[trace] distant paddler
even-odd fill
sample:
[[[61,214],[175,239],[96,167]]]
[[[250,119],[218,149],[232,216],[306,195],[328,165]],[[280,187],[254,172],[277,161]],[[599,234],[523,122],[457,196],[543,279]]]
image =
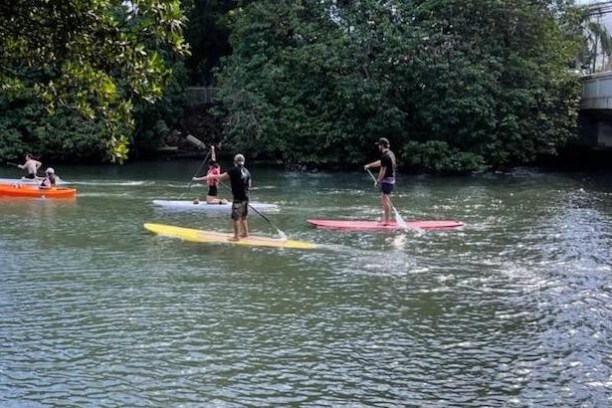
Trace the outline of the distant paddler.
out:
[[[36,179],[38,170],[43,164],[39,161],[34,159],[32,155],[28,153],[25,156],[25,162],[22,164],[18,164],[17,167],[23,170],[24,174],[23,177],[27,179]]]
[[[376,144],[378,146],[380,154],[380,159],[365,165],[364,168],[368,173],[370,168],[379,168],[378,174],[374,179],[374,183],[375,187],[380,187],[381,197],[381,203],[383,212],[383,216],[381,221],[382,225],[387,225],[391,224],[391,216],[392,204],[390,199],[390,195],[394,189],[395,181],[395,175],[397,162],[394,154],[390,149],[390,141],[382,136]]]

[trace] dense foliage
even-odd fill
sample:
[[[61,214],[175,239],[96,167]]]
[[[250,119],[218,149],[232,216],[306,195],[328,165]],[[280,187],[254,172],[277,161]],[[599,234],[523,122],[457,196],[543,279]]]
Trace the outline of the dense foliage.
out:
[[[218,137],[216,131],[189,117],[182,118],[187,84],[219,86],[220,102],[215,109],[223,123],[225,144],[257,156],[313,165],[354,165],[370,159],[377,153],[372,143],[383,135],[390,139],[402,165],[415,171],[456,172],[528,162],[543,154],[553,154],[574,135],[580,86],[577,76],[569,68],[582,43],[583,16],[570,0],[284,0],[111,0],[50,2],[45,0],[7,0],[0,3],[0,159],[13,160],[28,150],[63,160],[99,160],[109,153],[112,160],[121,161],[127,156],[128,146],[143,154],[156,148],[173,129],[195,126]],[[199,106],[188,111],[207,118],[206,123],[217,125]],[[189,56],[183,31],[194,53]]]
[[[168,83],[174,80],[172,68],[174,59],[188,52],[182,35],[183,19],[179,0],[140,0],[136,1],[96,0],[49,1],[45,0],[5,0],[0,3],[0,102],[4,108],[0,120],[0,156],[11,158],[26,151],[44,151],[52,155],[57,148],[58,157],[83,154],[97,156],[103,151],[111,153],[110,160],[121,161],[126,157],[128,144],[134,131],[134,106],[141,106],[140,110],[147,110],[146,104],[156,102],[163,96]],[[46,145],[54,140],[51,151]]]
[[[542,154],[554,154],[574,133],[580,87],[579,78],[568,68],[580,45],[579,14],[569,1],[479,0],[359,1],[259,0],[230,15],[232,55],[226,59],[219,76],[222,100],[228,112],[226,132],[229,139],[239,148],[289,161],[311,163],[359,163],[374,153],[371,144],[380,136],[388,137],[406,165],[413,169],[440,172],[473,170],[484,165],[500,166],[529,161]]]

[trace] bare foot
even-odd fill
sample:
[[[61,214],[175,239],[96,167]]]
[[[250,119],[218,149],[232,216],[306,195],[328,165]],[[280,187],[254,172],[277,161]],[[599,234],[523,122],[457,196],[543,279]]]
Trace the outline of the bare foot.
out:
[[[199,201],[197,198],[193,200],[193,204],[197,205],[198,203],[199,205]]]
[[[240,240],[240,237],[234,236],[227,239],[229,240],[227,241],[236,242]]]
[[[243,238],[248,238],[249,236],[249,234],[241,234],[240,237]]]

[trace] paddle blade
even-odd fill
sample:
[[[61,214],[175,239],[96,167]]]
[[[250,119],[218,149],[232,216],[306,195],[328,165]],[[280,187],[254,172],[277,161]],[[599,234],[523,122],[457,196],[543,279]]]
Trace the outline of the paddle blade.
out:
[[[407,223],[405,222],[395,207],[393,205],[393,209],[395,216],[395,220],[398,226],[403,229],[407,229],[408,227]]]
[[[201,149],[206,149],[206,145],[198,139],[196,138],[192,135],[188,135],[186,138],[189,142],[193,144],[197,147]]]

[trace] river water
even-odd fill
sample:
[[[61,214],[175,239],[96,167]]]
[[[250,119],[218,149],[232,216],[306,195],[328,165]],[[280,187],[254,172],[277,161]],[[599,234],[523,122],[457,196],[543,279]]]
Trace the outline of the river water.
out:
[[[69,167],[57,169],[62,178],[74,181],[79,193],[75,201],[0,199],[0,407],[285,407],[561,407],[604,407],[612,405],[612,179],[610,173],[553,173],[524,168],[508,173],[456,178],[401,176],[393,201],[406,219],[451,219],[465,222],[463,229],[443,232],[349,233],[315,230],[305,224],[308,217],[370,219],[379,217],[378,196],[365,173],[295,173],[260,167],[251,168],[254,180],[253,200],[279,204],[281,211],[265,215],[291,238],[317,243],[321,247],[312,251],[252,248],[188,243],[149,234],[141,225],[149,221],[230,232],[229,216],[161,211],[150,204],[156,198],[189,198],[204,190],[186,185],[199,163],[185,160],[173,162],[140,163],[117,167]],[[253,234],[273,236],[276,230],[254,212],[249,216]],[[11,177],[10,169],[2,170],[0,177]]]

